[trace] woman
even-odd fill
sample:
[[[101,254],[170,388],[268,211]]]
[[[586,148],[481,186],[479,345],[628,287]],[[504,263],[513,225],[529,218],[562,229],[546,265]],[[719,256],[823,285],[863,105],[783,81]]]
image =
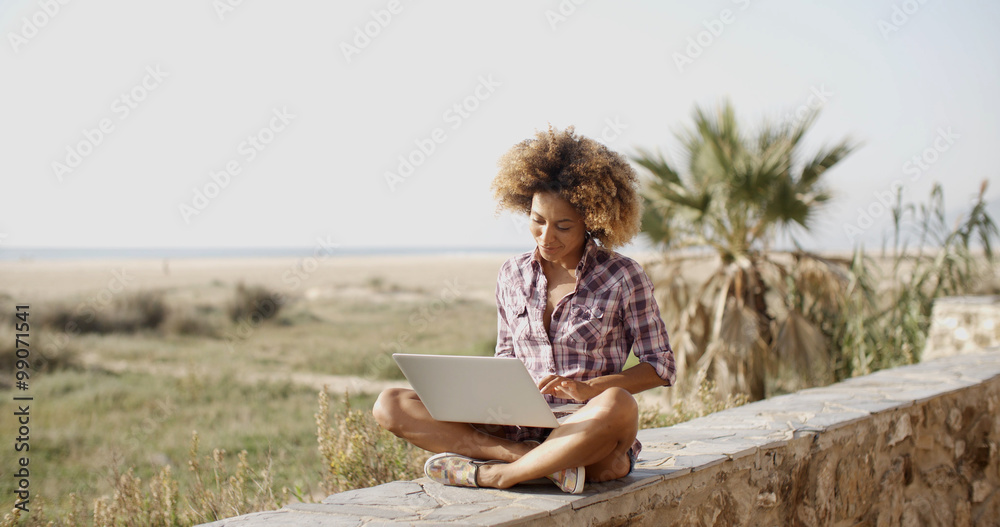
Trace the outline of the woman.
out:
[[[636,440],[639,413],[632,394],[675,382],[674,360],[648,277],[636,262],[609,249],[628,243],[639,231],[640,207],[635,173],[623,156],[590,139],[576,135],[572,127],[563,131],[550,129],[511,148],[501,159],[493,187],[500,208],[528,214],[536,250],[507,260],[500,270],[497,284],[498,332],[496,355],[521,359],[549,402],[578,402],[586,404],[556,429],[476,425],[433,420],[413,390],[391,389],[381,393],[372,412],[383,427],[415,445],[438,454],[429,459],[424,469],[429,478],[445,484],[478,487],[506,488],[525,481],[547,476],[566,492],[581,493],[585,481],[605,481],[622,477],[632,470],[641,445]],[[631,348],[641,363],[622,371]]]

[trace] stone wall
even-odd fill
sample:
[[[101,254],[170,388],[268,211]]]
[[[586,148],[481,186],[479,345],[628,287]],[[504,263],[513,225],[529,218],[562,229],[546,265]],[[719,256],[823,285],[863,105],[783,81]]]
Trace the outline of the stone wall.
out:
[[[609,524],[688,525],[897,525],[909,526],[1000,525],[1000,464],[998,460],[1000,385],[1000,351],[990,356],[971,356],[963,360],[953,359],[893,370],[720,413],[668,429],[644,433],[650,447],[670,457],[681,442],[708,455],[726,454],[713,466],[698,465],[693,472],[701,477],[683,476],[671,484],[658,484],[632,493],[629,506],[619,499],[620,510],[646,511],[639,514],[613,515]],[[764,429],[778,431],[785,428],[786,439],[761,445],[755,440]],[[747,445],[743,450],[724,447],[729,442]],[[990,365],[978,374],[984,360]]]
[[[955,356],[903,367],[734,408],[667,428],[640,431],[645,446],[635,473],[615,482],[587,485],[584,495],[563,494],[550,485],[520,486],[505,491],[447,487],[422,479],[336,494],[317,504],[292,504],[282,510],[252,514],[208,524],[214,526],[354,526],[366,524],[457,525],[578,525],[755,526],[763,525],[840,526],[868,525],[875,526],[1000,526],[1000,417],[1000,348],[976,354]]]

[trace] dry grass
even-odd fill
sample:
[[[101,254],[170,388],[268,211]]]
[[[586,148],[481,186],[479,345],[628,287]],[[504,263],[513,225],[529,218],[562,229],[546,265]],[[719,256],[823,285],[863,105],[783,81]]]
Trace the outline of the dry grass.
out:
[[[76,493],[71,493],[67,504],[60,513],[47,511],[45,499],[34,498],[27,515],[16,509],[5,516],[0,526],[42,527],[54,524],[75,526],[86,525],[97,527],[164,527],[196,525],[251,512],[279,508],[283,502],[274,494],[270,468],[270,457],[260,472],[251,467],[246,449],[236,456],[235,465],[225,450],[215,449],[211,455],[200,455],[198,448],[198,434],[193,433],[187,467],[194,484],[187,485],[184,493],[169,464],[162,467],[145,484],[132,467],[121,473],[116,468],[112,477],[112,493],[91,500],[89,508]],[[287,502],[288,492],[283,497]]]
[[[361,295],[293,299],[274,322],[251,325],[245,334],[227,316],[225,288],[234,297],[233,288],[210,285],[211,297],[200,294],[204,288],[167,290],[157,295],[166,305],[166,315],[156,328],[102,332],[68,331],[49,322],[31,326],[35,357],[44,352],[52,358],[46,371],[32,376],[32,394],[43,411],[32,418],[32,493],[31,512],[15,525],[103,525],[115,519],[116,525],[189,525],[297,500],[312,501],[325,497],[328,477],[333,489],[371,485],[383,478],[414,477],[422,464],[412,448],[379,430],[368,412],[375,398],[355,395],[348,410],[329,403],[325,441],[339,452],[335,466],[321,457],[317,437],[315,389],[285,381],[298,373],[350,374],[375,379],[399,375],[387,354],[397,350],[431,353],[492,353],[496,309],[490,304],[459,297],[443,301],[438,291],[422,293],[410,287],[398,294],[382,285],[383,292],[371,298]],[[214,448],[211,455],[197,459],[195,472],[184,466],[193,429],[200,430],[199,441]],[[122,299],[94,312],[104,328],[139,327],[105,324],[110,312],[128,304]],[[50,310],[50,306],[79,305],[52,300],[33,304],[33,317]],[[374,458],[385,465],[385,471],[370,471],[365,464]],[[0,479],[0,494],[12,496],[9,478]],[[1,414],[0,429],[9,429],[11,415]]]
[[[702,379],[697,385],[697,390],[675,399],[670,409],[664,412],[659,409],[644,409],[640,411],[640,429],[666,427],[671,426],[723,410],[744,405],[749,401],[748,397],[744,394],[721,393],[713,382]]]
[[[293,499],[313,500],[320,463],[312,417],[316,402],[314,390],[281,382],[245,384],[233,378],[207,379],[194,376],[178,378],[139,374],[114,375],[95,371],[60,371],[41,376],[32,386],[31,512],[21,525],[43,525],[49,520],[68,525],[90,525],[96,510],[99,517],[116,517],[119,525],[135,517],[145,518],[134,525],[155,524],[167,516],[166,502],[176,505],[176,520],[163,525],[190,525],[283,504]],[[73,510],[84,509],[86,521],[58,521]],[[12,478],[2,478],[0,488],[3,495],[12,496]],[[159,509],[164,514],[155,518],[134,515],[134,510],[153,511]],[[12,417],[0,414],[0,429],[10,429]],[[210,455],[200,455],[197,442],[213,445]],[[176,485],[179,495],[168,500],[164,489]],[[37,498],[46,499],[45,513],[37,510]],[[192,442],[192,430],[199,430],[196,444]],[[355,404],[371,404],[365,399],[356,399]]]
[[[308,501],[310,497],[300,485],[280,485],[275,481],[271,451],[254,457],[244,448],[233,458],[225,449],[214,448],[209,456],[201,454],[199,433],[193,432],[187,455],[187,470],[177,476],[172,465],[163,465],[142,479],[134,465],[120,471],[121,461],[115,463],[109,477],[110,485],[106,492],[94,498],[84,490],[69,493],[66,502],[52,509],[52,502],[36,495],[32,497],[29,514],[23,516],[16,509],[5,517],[0,526],[42,527],[52,523],[66,525],[86,525],[96,527],[189,526],[262,510],[274,510],[293,500]],[[368,412],[352,408],[350,399],[345,396],[341,410],[331,411],[328,393],[321,391],[318,412],[314,415],[319,452],[323,467],[320,471],[323,495],[351,489],[377,485],[385,482],[419,477],[427,454],[381,429]]]
[[[330,415],[328,394],[323,390],[319,395],[319,411],[316,415],[317,437],[324,466],[322,487],[329,494],[352,489],[373,486],[392,481],[414,479],[422,475],[422,467],[429,454],[392,435],[377,424],[369,411],[352,409],[349,400],[345,394],[343,409],[338,413]]]

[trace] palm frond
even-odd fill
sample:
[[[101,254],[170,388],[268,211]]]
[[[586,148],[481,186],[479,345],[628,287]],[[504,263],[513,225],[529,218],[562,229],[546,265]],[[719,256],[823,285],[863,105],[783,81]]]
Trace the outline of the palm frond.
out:
[[[802,168],[797,183],[797,190],[801,192],[809,192],[818,183],[821,176],[829,169],[844,159],[850,154],[856,150],[860,145],[845,139],[834,146],[821,148]]]
[[[663,183],[669,183],[682,184],[680,176],[674,168],[667,162],[662,153],[658,151],[654,153],[645,149],[638,149],[639,156],[632,156],[632,159],[641,166],[645,168]]]
[[[811,382],[815,382],[817,378],[830,371],[828,363],[829,354],[828,350],[829,344],[827,337],[820,329],[799,312],[791,310],[781,324],[774,345],[774,349],[778,358],[785,362],[794,364],[796,371],[806,374]]]

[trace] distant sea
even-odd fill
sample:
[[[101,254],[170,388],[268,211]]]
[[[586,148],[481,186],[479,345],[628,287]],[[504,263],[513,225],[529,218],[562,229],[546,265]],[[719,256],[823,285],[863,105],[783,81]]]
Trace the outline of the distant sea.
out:
[[[286,248],[36,248],[0,247],[0,261],[36,260],[41,261],[87,260],[182,259],[229,258],[295,258],[313,256],[317,255],[318,247]],[[446,255],[499,253],[512,255],[526,252],[533,247],[383,247],[375,248],[347,247],[334,249],[331,256]]]

